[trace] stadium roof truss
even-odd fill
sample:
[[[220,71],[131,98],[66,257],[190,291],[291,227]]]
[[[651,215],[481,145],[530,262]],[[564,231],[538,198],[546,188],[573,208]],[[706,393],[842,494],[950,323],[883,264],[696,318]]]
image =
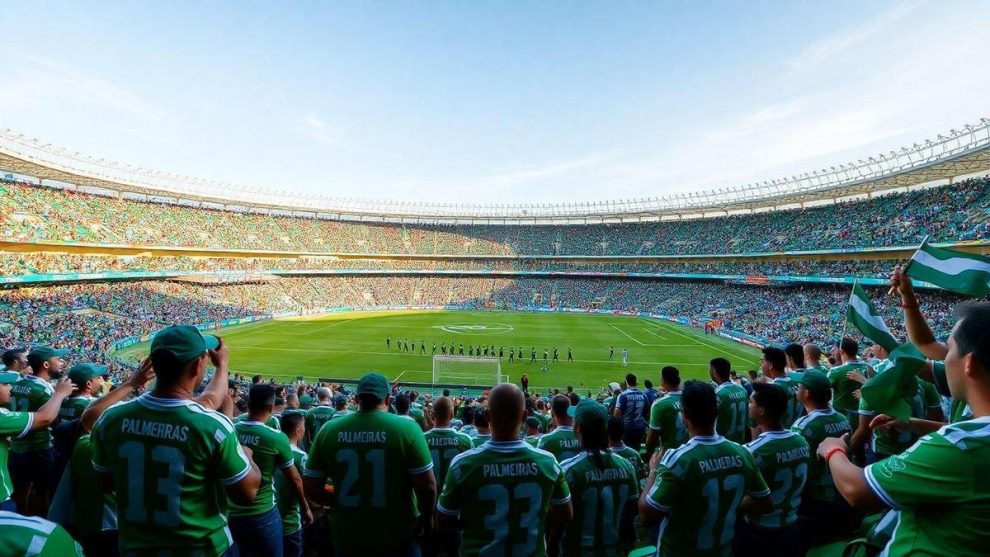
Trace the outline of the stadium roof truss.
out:
[[[926,141],[858,161],[795,176],[741,186],[648,198],[580,203],[512,204],[476,204],[388,201],[299,195],[289,192],[255,189],[161,172],[95,158],[53,146],[8,130],[0,130],[0,170],[37,178],[45,185],[59,187],[63,184],[165,201],[255,212],[305,215],[348,221],[462,224],[592,224],[651,221],[747,212],[837,199],[936,182],[990,169],[990,119],[984,118],[974,125],[967,125]]]

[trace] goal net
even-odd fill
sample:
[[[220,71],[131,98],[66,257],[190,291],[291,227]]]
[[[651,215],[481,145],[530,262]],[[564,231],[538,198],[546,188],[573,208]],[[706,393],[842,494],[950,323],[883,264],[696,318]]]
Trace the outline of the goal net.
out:
[[[509,382],[509,377],[501,373],[500,359],[496,358],[438,355],[433,357],[432,384],[451,384],[481,386],[490,386],[500,383]]]

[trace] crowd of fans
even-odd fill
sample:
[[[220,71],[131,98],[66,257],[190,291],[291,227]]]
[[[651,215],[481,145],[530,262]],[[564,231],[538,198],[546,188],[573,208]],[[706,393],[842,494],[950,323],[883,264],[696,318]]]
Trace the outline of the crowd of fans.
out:
[[[229,211],[158,203],[151,208],[147,202],[36,186],[7,180],[0,182],[0,238],[22,242],[84,242],[89,243],[371,254],[578,255],[673,255],[726,253],[755,253],[818,249],[846,249],[917,244],[928,235],[932,242],[982,240],[990,236],[990,179],[980,178],[945,186],[823,206],[722,217],[654,223],[548,226],[370,224]]]

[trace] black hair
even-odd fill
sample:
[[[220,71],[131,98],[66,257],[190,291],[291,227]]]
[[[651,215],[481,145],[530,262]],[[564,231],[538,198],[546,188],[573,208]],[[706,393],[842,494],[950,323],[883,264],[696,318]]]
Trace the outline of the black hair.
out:
[[[763,356],[773,369],[783,371],[786,367],[786,355],[785,351],[777,347],[769,346],[762,349]]]
[[[627,373],[625,377],[626,384],[629,386],[636,386],[637,382],[637,378],[635,374],[631,373]]]
[[[714,427],[718,414],[718,403],[715,391],[711,384],[697,380],[688,380],[682,390],[681,401],[682,411],[685,417],[691,421],[697,428],[704,429]]]
[[[644,382],[644,387],[648,390],[653,388],[653,384],[651,380],[649,379],[645,379]]]
[[[958,352],[963,356],[972,354],[977,362],[983,367],[985,371],[990,370],[990,303],[982,303],[970,302],[956,306],[954,312],[957,323],[953,336]]]
[[[395,405],[396,413],[400,415],[408,414],[410,408],[411,402],[409,397],[405,394],[401,394],[395,398]]]
[[[305,415],[300,412],[287,412],[280,417],[280,428],[282,432],[288,435],[296,429],[299,425],[305,421]]]
[[[470,425],[474,424],[475,415],[473,406],[467,403],[461,410],[461,419],[464,425]]]
[[[817,406],[826,406],[831,401],[833,396],[832,389],[826,389],[817,393],[808,389],[807,388],[809,399]]]
[[[481,406],[476,406],[474,413],[474,422],[477,427],[482,428],[486,428],[490,426],[490,421],[485,408]]]
[[[681,382],[680,373],[677,367],[671,366],[664,366],[661,371],[661,377],[663,382],[674,387],[679,386]]]
[[[579,424],[581,439],[581,445],[583,449],[591,453],[592,460],[598,469],[605,469],[605,464],[603,455],[609,453],[609,442],[606,430],[606,419],[601,419],[596,417]]]
[[[859,347],[857,341],[849,337],[845,337],[841,339],[839,346],[841,351],[846,354],[853,357],[857,355],[859,351]]]
[[[625,429],[622,418],[614,416],[610,416],[607,423],[607,434],[609,439],[613,441],[620,441],[623,437]]]
[[[566,395],[555,395],[551,401],[551,409],[552,415],[560,417],[567,417],[567,411],[571,405],[571,401]]]
[[[158,384],[162,384],[171,385],[175,384],[189,365],[196,361],[196,359],[184,363],[179,361],[176,355],[172,350],[166,349],[160,349],[151,353],[150,356],[155,374],[156,379]]]
[[[448,389],[444,389],[442,394],[444,395],[442,396],[449,397],[450,395],[450,390]]]
[[[576,406],[578,405],[580,401],[580,397],[577,393],[571,392],[566,395],[568,398],[570,402],[571,406]]]
[[[731,368],[730,362],[724,358],[715,358],[710,361],[710,368],[714,371],[715,375],[723,381],[725,381],[729,379]]]
[[[805,358],[803,346],[795,343],[792,343],[787,345],[784,349],[785,354],[793,360],[797,368],[805,368]]]
[[[759,407],[763,408],[769,420],[773,423],[779,424],[782,417],[786,411],[788,400],[788,394],[783,388],[771,383],[753,383],[753,390],[752,399]]]
[[[19,356],[27,352],[27,348],[15,348],[7,350],[3,353],[2,358],[2,362],[8,369],[12,367],[16,362]]]
[[[251,386],[248,398],[248,407],[250,412],[257,412],[265,410],[268,407],[274,405],[276,401],[275,390],[271,385],[260,383]]]
[[[253,376],[251,381],[253,385],[261,382],[263,378],[260,374],[257,374]]]

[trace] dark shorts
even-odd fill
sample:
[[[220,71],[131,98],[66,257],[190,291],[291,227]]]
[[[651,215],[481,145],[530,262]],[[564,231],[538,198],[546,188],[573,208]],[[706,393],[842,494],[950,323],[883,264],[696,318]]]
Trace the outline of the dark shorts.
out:
[[[10,453],[9,466],[12,482],[15,487],[33,484],[34,489],[48,492],[54,466],[54,449],[49,448],[41,450],[23,453]]]

